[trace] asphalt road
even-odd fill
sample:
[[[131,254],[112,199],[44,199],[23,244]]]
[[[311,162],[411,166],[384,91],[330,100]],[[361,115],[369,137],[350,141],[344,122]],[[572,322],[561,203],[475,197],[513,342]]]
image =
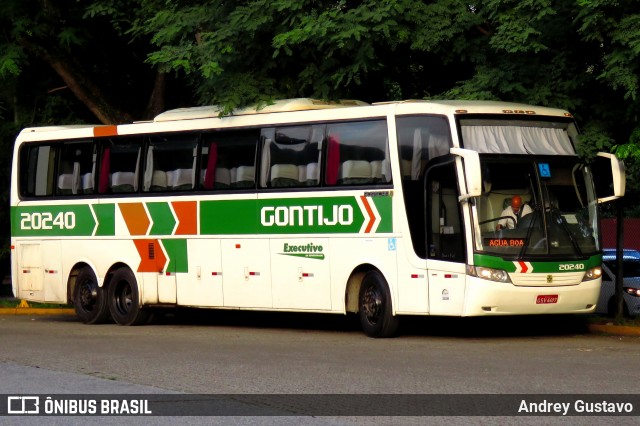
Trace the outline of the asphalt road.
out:
[[[399,338],[378,340],[365,337],[351,318],[313,315],[223,312],[162,316],[150,325],[139,327],[122,327],[111,324],[87,326],[70,317],[0,316],[0,393],[121,393],[254,394],[637,394],[639,388],[636,364],[640,356],[640,338],[589,335],[583,332],[584,324],[574,317],[473,320],[411,319]]]

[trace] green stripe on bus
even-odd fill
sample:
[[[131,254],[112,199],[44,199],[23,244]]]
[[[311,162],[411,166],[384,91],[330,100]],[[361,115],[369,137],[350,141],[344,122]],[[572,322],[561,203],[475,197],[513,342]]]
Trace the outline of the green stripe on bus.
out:
[[[178,273],[183,272],[188,272],[188,264],[187,239],[163,239],[161,242],[166,252],[169,259],[166,270],[168,272],[174,272]]]
[[[602,265],[602,255],[594,255],[583,261],[547,261],[527,261],[531,266],[531,273],[548,273],[585,271],[590,268]],[[497,256],[478,254],[474,254],[474,262],[475,266],[479,266],[505,270],[508,272],[515,272],[518,261],[510,260],[506,260]]]
[[[147,202],[146,206],[151,218],[153,224],[149,233],[149,235],[172,235],[174,229],[177,223],[168,203],[164,202]]]
[[[381,233],[392,232],[392,196],[373,196],[366,199],[354,196],[338,196],[334,197],[254,199],[234,200],[208,200],[200,202],[199,217],[201,235],[306,234],[350,233],[355,234],[362,232]],[[115,236],[116,209],[113,203],[108,204],[76,205],[21,206],[11,207],[12,236],[92,236]],[[149,234],[155,236],[172,235],[177,222],[168,202],[146,202],[146,206],[152,225]]]
[[[392,200],[391,196],[381,196],[377,197],[373,197],[372,199],[381,217],[381,221],[376,231],[378,233],[387,233],[393,231],[392,220]]]
[[[200,233],[203,235],[230,234],[252,234],[256,232],[256,199],[250,200],[201,201],[200,205]]]
[[[91,236],[96,228],[97,223],[89,205],[66,205],[62,206],[50,205],[42,206],[16,206],[11,208],[12,236]]]
[[[365,218],[354,196],[345,196],[344,197],[310,198],[288,198],[249,200],[215,201],[201,201],[200,206],[200,229],[202,235],[229,234],[286,234],[309,233],[358,233],[363,225]],[[383,205],[385,215],[390,214],[390,200],[389,207]],[[390,228],[391,218],[387,218],[385,227]]]
[[[98,226],[95,233],[96,236],[111,236],[115,235],[115,204],[93,204],[92,207],[98,221]]]

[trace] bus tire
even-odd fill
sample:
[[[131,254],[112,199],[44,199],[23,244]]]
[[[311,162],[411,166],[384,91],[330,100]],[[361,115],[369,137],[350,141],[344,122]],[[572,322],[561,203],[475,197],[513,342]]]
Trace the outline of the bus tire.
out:
[[[377,271],[370,271],[364,276],[359,293],[359,315],[361,326],[365,334],[370,337],[381,338],[394,336],[398,330],[399,318],[393,315],[391,296],[389,288],[383,276]]]
[[[79,270],[75,280],[73,295],[73,302],[76,315],[86,324],[94,324],[103,323],[109,320],[110,314],[107,304],[107,296],[104,288],[99,287],[96,277],[93,271],[90,267],[86,266]]]
[[[125,326],[138,325],[146,323],[149,318],[149,312],[140,308],[140,302],[139,291],[136,278],[132,271],[128,268],[120,268],[115,271],[109,282],[108,293],[109,308],[112,317],[117,324]]]

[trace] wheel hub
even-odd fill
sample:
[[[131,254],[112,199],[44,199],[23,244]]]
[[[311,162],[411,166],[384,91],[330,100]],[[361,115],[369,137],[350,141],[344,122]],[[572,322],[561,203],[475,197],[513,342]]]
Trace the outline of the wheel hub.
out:
[[[381,313],[383,303],[381,293],[373,286],[368,288],[365,292],[364,297],[363,309],[366,317],[369,322],[373,324],[379,320]]]
[[[92,311],[94,306],[96,302],[97,294],[97,290],[90,285],[92,284],[86,283],[82,283],[80,290],[80,300],[82,308],[87,311]]]

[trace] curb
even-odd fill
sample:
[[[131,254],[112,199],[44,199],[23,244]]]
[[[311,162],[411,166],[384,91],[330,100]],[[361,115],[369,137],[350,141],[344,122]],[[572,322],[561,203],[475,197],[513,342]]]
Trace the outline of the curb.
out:
[[[75,310],[70,308],[23,308],[17,307],[15,308],[0,308],[0,315],[75,315]]]
[[[593,333],[604,334],[608,334],[620,336],[631,336],[640,337],[640,327],[610,325],[609,325],[590,324],[588,327],[589,332]]]

